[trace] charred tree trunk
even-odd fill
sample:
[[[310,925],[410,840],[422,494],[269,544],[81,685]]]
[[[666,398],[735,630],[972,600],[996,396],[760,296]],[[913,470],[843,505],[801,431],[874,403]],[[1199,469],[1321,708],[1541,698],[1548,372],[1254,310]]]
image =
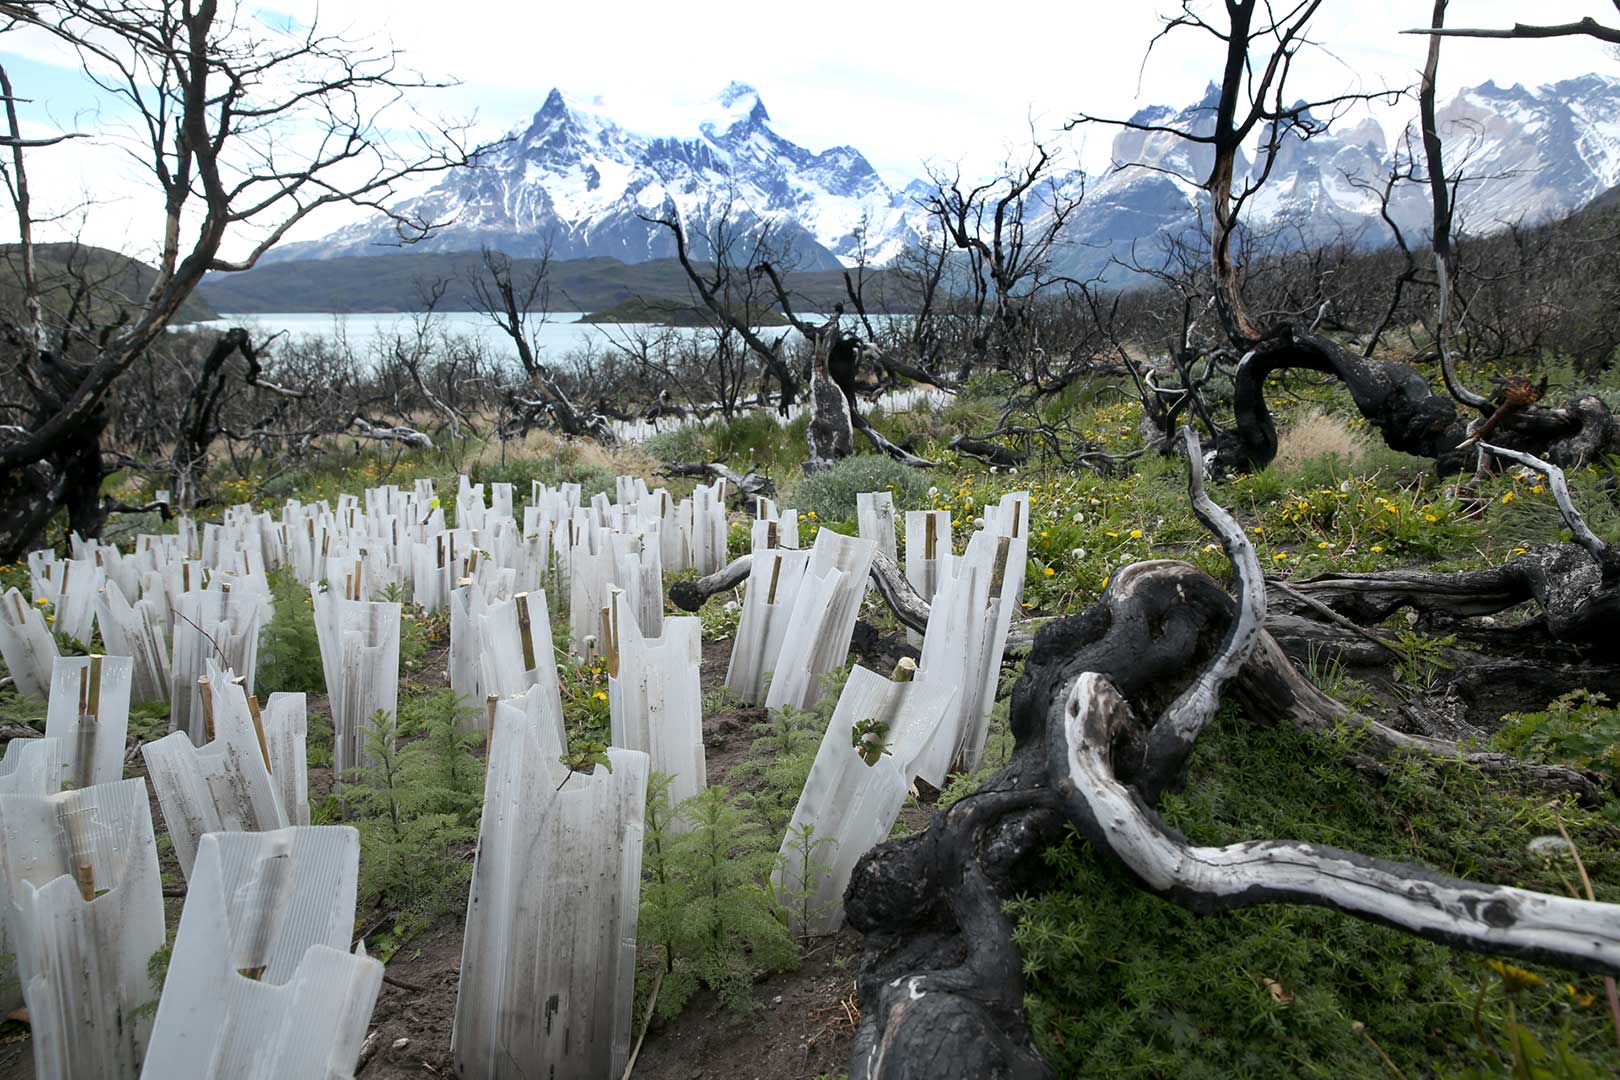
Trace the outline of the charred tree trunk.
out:
[[[1288,840],[1265,840],[1216,848],[1197,847],[1163,825],[1151,804],[1180,774],[1189,753],[1229,692],[1254,723],[1290,723],[1325,732],[1360,722],[1302,678],[1265,629],[1267,583],[1243,529],[1203,494],[1198,440],[1185,428],[1193,502],[1201,520],[1219,537],[1238,575],[1238,600],[1190,564],[1165,561],[1135,564],[1117,574],[1097,605],[1041,629],[1013,695],[1010,721],[1016,744],[1008,765],[975,793],[950,806],[922,833],[878,846],[859,861],[845,897],[847,919],[867,940],[857,984],[863,1013],[850,1065],[851,1080],[951,1080],[986,1077],[1040,1080],[1054,1075],[1032,1046],[1023,1013],[1022,965],[1003,902],[1041,880],[1040,852],[1074,826],[1097,850],[1119,859],[1144,889],[1200,913],[1278,901],[1325,906],[1456,947],[1519,956],[1596,973],[1620,973],[1620,907],[1458,880],[1424,868]],[[1557,767],[1532,766],[1364,722],[1363,755],[1422,750],[1518,773],[1528,780],[1590,791],[1590,778]]]
[[[1304,369],[1332,375],[1344,384],[1362,415],[1375,426],[1391,449],[1434,459],[1442,473],[1469,468],[1474,460],[1469,425],[1450,398],[1435,393],[1426,379],[1410,366],[1394,361],[1368,359],[1350,352],[1329,339],[1282,326],[1244,355],[1233,378],[1234,427],[1217,442],[1216,467],[1243,471],[1266,467],[1277,452],[1277,432],[1265,399],[1266,379],[1277,370]],[[1499,414],[1495,440],[1510,448],[1525,450],[1565,468],[1589,462],[1620,445],[1620,426],[1601,399],[1588,395],[1559,408],[1529,405]],[[1482,399],[1482,415],[1497,405]]]

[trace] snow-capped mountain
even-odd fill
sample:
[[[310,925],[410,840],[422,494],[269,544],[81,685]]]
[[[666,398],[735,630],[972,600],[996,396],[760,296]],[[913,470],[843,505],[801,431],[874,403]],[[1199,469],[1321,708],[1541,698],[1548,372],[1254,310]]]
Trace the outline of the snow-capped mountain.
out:
[[[1620,79],[1593,74],[1531,89],[1486,84],[1461,91],[1437,112],[1450,177],[1462,179],[1456,214],[1457,231],[1484,234],[1515,224],[1532,224],[1573,211],[1620,182]],[[1244,207],[1244,218],[1255,234],[1270,234],[1289,247],[1343,238],[1369,246],[1393,242],[1379,211],[1384,182],[1395,160],[1416,152],[1422,170],[1422,151],[1414,128],[1410,148],[1400,136],[1392,142],[1378,121],[1366,115],[1306,141],[1286,133],[1267,181]],[[1059,261],[1067,273],[1086,274],[1101,271],[1111,258],[1152,267],[1162,261],[1168,239],[1202,228],[1208,202],[1198,186],[1211,167],[1211,149],[1167,134],[1125,129],[1115,135],[1111,155],[1116,167],[1089,179],[1084,203],[1065,230],[1068,244]],[[1394,186],[1389,213],[1411,241],[1421,242],[1428,232],[1431,212],[1427,187],[1407,182]],[[1133,120],[1197,133],[1210,129],[1218,90],[1212,85],[1204,99],[1178,111],[1163,107],[1143,109]],[[1262,165],[1242,160],[1237,171],[1252,176]]]
[[[469,168],[449,174],[428,192],[395,208],[423,220],[454,222],[417,246],[438,251],[473,250],[486,243],[514,256],[538,256],[549,243],[556,259],[609,255],[628,263],[675,256],[670,232],[638,215],[656,216],[671,202],[680,215],[697,255],[707,254],[704,238],[726,210],[745,243],[767,228],[773,244],[790,248],[804,269],[828,269],[855,262],[864,241],[868,262],[887,262],[917,237],[911,222],[921,217],[911,197],[888,187],[857,149],[840,145],[816,154],[784,138],[772,128],[768,111],[754,87],[733,82],[708,104],[687,116],[685,134],[651,135],[622,128],[597,102],[577,100],[554,88],[532,120]],[[347,227],[321,241],[284,246],[283,259],[372,254],[398,249],[394,228],[381,217]]]
[[[735,82],[673,123],[682,133],[654,135],[626,129],[599,102],[578,100],[553,89],[533,118],[473,166],[447,175],[430,191],[395,208],[416,218],[453,222],[417,246],[430,251],[468,251],[487,243],[514,256],[537,256],[549,244],[556,259],[609,255],[630,264],[675,255],[668,231],[641,218],[674,205],[700,258],[708,254],[704,238],[726,212],[740,245],[765,232],[806,270],[853,264],[863,247],[870,264],[886,263],[930,229],[921,204],[932,189],[923,180],[892,188],[852,146],[812,152],[777,134],[755,88]],[[1593,74],[1531,89],[1486,84],[1459,92],[1439,113],[1449,174],[1461,178],[1458,231],[1481,233],[1569,213],[1620,182],[1620,79]],[[1069,220],[1057,269],[1082,277],[1108,268],[1109,279],[1125,277],[1110,260],[1152,266],[1163,260],[1166,239],[1201,230],[1208,203],[1198,186],[1211,168],[1211,149],[1166,133],[1121,129],[1112,138],[1112,167],[1090,177],[1074,171],[1062,186],[1086,192],[1083,205]],[[1416,109],[1408,102],[1383,115],[1395,118],[1396,136],[1370,114],[1342,118],[1326,133],[1306,141],[1287,134],[1267,181],[1243,211],[1249,229],[1292,245],[1344,238],[1369,246],[1391,242],[1378,202],[1393,160],[1420,149],[1414,133],[1409,149],[1397,126]],[[378,254],[398,250],[393,225],[381,217],[347,227],[319,241],[285,245],[275,252],[278,259]],[[1212,85],[1203,99],[1180,109],[1152,105],[1133,119],[1196,133],[1210,127],[1218,91]],[[1430,212],[1426,186],[1407,182],[1392,191],[1390,214],[1414,242],[1426,236]],[[1244,158],[1239,176],[1261,167]]]

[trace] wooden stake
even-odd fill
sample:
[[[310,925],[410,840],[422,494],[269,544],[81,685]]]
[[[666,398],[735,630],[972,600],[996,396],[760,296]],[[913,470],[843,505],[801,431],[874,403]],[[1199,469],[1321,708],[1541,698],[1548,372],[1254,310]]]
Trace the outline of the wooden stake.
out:
[[[934,512],[930,511],[925,517],[925,559],[932,560],[936,558],[937,533],[937,520]]]
[[[535,670],[537,666],[533,637],[526,591],[515,594],[516,609],[521,642],[524,667],[525,671]]]
[[[200,676],[197,681],[201,691],[201,697],[202,709],[205,722],[205,732],[207,741],[212,741],[214,737],[214,721],[213,706],[210,681],[207,676]]]
[[[253,733],[259,737],[259,753],[264,759],[264,771],[274,774],[275,770],[271,765],[271,745],[264,741],[264,717],[259,710],[259,696],[254,693],[248,693],[248,716],[253,717]],[[239,688],[243,680],[240,674],[235,680]]]
[[[916,661],[910,657],[902,657],[898,662],[893,670],[892,681],[898,683],[911,683],[918,669]]]
[[[999,537],[997,549],[993,565],[990,589],[990,595],[999,598],[1003,590],[1010,546],[1010,537]]]
[[[766,601],[768,605],[775,604],[782,560],[780,555],[773,555],[773,563],[771,577]]]
[[[96,890],[92,860],[93,847],[85,828],[85,819],[91,812],[89,808],[82,806],[72,810],[59,807],[58,818],[66,839],[69,853],[69,859],[82,899],[87,902],[95,900]]]
[[[488,751],[492,744],[499,695],[492,693],[486,696],[486,761],[488,755]]]
[[[357,557],[355,563],[352,584],[353,599],[358,602],[361,598],[362,564],[361,559]]]
[[[779,547],[778,532],[778,522],[774,521],[767,522],[767,546],[772,549]]]

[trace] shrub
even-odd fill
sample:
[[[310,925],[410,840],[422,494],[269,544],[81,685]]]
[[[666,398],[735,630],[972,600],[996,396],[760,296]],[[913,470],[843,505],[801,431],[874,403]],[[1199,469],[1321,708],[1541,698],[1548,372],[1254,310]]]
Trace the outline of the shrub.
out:
[[[646,830],[643,892],[638,937],[643,945],[660,944],[665,948],[667,974],[658,997],[658,1012],[667,1018],[678,1014],[699,986],[709,987],[726,1007],[742,1012],[752,1008],[752,987],[755,969],[779,970],[796,964],[798,951],[785,926],[773,915],[766,881],[777,856],[770,835],[746,817],[740,805],[723,787],[710,786],[681,804],[678,813],[690,827],[686,834],[671,834],[674,817],[667,806],[667,782],[651,785]]]
[[[875,454],[860,454],[845,459],[828,468],[804,477],[796,487],[793,501],[801,512],[813,512],[822,523],[855,518],[858,493],[892,491],[897,514],[909,509],[924,509],[927,505],[929,482],[922,472],[884,456]]]
[[[1359,463],[1367,450],[1365,438],[1351,431],[1343,420],[1314,409],[1308,409],[1279,434],[1278,449],[1272,467],[1279,472],[1292,474],[1308,463],[1332,457],[1340,470],[1348,470]]]
[[[274,602],[274,616],[261,632],[255,687],[258,697],[265,701],[273,692],[295,692],[318,693],[325,690],[324,674],[309,590],[286,568],[279,568],[268,575]]]

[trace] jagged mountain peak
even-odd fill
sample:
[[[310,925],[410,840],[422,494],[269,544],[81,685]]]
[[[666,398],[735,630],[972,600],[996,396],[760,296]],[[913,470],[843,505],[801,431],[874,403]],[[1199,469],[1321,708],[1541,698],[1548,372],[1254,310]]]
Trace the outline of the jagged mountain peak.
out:
[[[843,144],[817,153],[778,134],[756,87],[734,80],[710,98],[692,103],[664,103],[650,131],[621,124],[612,103],[552,88],[531,118],[469,168],[446,175],[432,190],[394,209],[452,223],[422,243],[429,250],[469,250],[488,243],[514,255],[536,255],[549,244],[556,258],[608,255],[632,262],[674,255],[668,231],[642,217],[674,207],[699,254],[721,209],[747,234],[769,232],[807,268],[832,268],[860,257],[886,262],[916,238],[920,210],[888,186],[857,149]],[[347,228],[313,245],[289,245],[283,257],[374,253],[387,222],[376,220]]]
[[[746,241],[763,231],[790,247],[804,268],[830,268],[864,257],[872,264],[888,261],[929,229],[924,203],[933,189],[921,180],[892,188],[854,146],[807,149],[777,132],[757,88],[734,80],[706,99],[664,106],[652,124],[625,125],[612,102],[552,87],[526,125],[512,129],[511,138],[396,211],[452,223],[422,245],[431,250],[469,250],[487,242],[514,255],[536,255],[549,243],[557,259],[608,255],[631,263],[674,254],[669,233],[641,216],[670,207],[680,215],[698,252],[723,207]],[[1620,182],[1620,77],[1594,73],[1531,88],[1490,82],[1458,91],[1439,112],[1451,173],[1464,179],[1459,201],[1459,228],[1479,232],[1569,212]],[[1212,149],[1165,132],[1126,128],[1114,132],[1111,167],[1090,178],[1078,170],[1061,179],[1065,191],[1086,190],[1085,205],[1069,219],[1073,272],[1093,272],[1111,255],[1139,260],[1162,239],[1207,225],[1206,197],[1200,189],[1212,166]],[[1246,203],[1245,220],[1257,231],[1282,226],[1294,243],[1339,239],[1380,244],[1390,238],[1378,204],[1392,154],[1407,152],[1404,140],[1391,141],[1379,119],[1365,114],[1343,118],[1307,139],[1288,133],[1261,189]],[[279,258],[377,253],[393,240],[393,227],[381,219],[346,228],[324,240],[279,248]],[[1221,89],[1212,82],[1194,103],[1141,107],[1132,122],[1204,135],[1210,130]],[[1423,185],[1398,185],[1388,209],[1410,240],[1421,241],[1429,214]],[[1254,179],[1256,166],[1240,155],[1236,175]]]

